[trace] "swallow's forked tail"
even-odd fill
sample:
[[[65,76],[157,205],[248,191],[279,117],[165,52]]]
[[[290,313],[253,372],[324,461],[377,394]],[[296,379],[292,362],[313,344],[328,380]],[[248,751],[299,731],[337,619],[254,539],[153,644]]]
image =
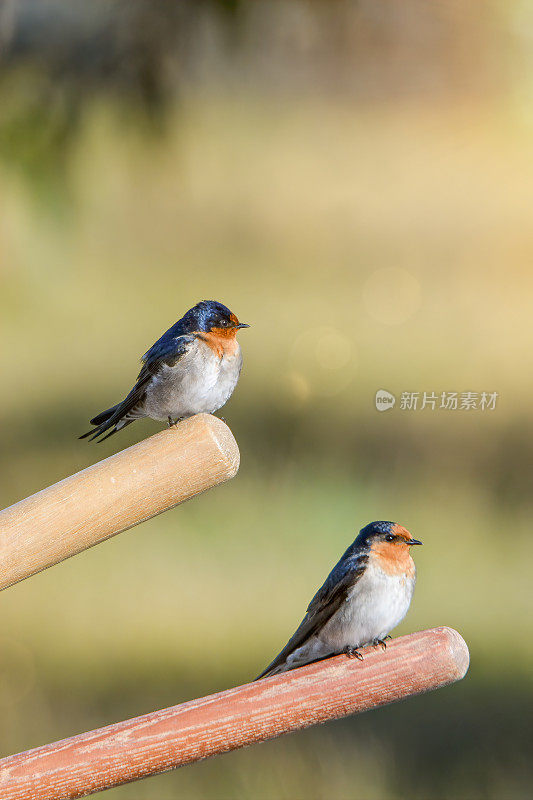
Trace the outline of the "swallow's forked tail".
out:
[[[103,441],[133,421],[132,419],[128,420],[121,419],[120,407],[124,404],[120,403],[95,416],[89,423],[95,427],[77,438],[82,439],[90,437],[90,441],[98,438],[111,428],[110,432],[98,441]]]
[[[258,681],[258,680],[289,670],[286,666],[277,665],[272,668],[272,665],[267,668],[260,674],[254,678],[252,682]]]

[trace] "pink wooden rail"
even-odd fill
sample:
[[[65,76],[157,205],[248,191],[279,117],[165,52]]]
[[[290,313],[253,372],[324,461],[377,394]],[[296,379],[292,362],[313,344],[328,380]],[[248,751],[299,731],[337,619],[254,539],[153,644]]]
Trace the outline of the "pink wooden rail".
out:
[[[241,686],[79,735],[0,760],[0,800],[63,800],[80,797],[127,782],[132,781],[329,720],[365,711],[452,683],[464,677],[468,668],[469,654],[465,642],[457,632],[446,626],[404,636],[390,642],[386,650],[366,648],[363,662],[340,656],[253,683]]]

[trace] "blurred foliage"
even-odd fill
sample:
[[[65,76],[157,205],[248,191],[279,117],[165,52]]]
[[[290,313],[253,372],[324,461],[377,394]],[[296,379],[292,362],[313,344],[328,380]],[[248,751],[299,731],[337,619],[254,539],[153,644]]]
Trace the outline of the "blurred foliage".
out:
[[[0,9],[0,158],[40,186],[44,174],[64,190],[65,164],[72,141],[81,133],[86,109],[96,102],[109,101],[124,117],[124,124],[149,135],[164,133],[168,113],[174,111],[182,95],[204,89],[252,86],[264,92],[296,97],[321,94],[374,102],[385,97],[443,97],[500,93],[512,82],[521,86],[520,68],[527,59],[527,17],[522,3],[488,4],[476,0],[467,7],[450,3],[430,5],[414,0],[398,3],[394,0],[361,0],[357,2],[309,0],[243,3],[239,0],[178,0],[172,3],[149,0],[94,0],[90,3],[69,3],[64,0],[5,0]]]
[[[322,3],[25,3],[5,3],[0,12],[0,328],[4,379],[0,396],[0,503],[5,506],[159,429],[154,422],[137,423],[99,447],[77,441],[89,418],[125,393],[138,368],[138,356],[187,308],[202,297],[221,299],[252,327],[240,335],[246,363],[237,391],[223,412],[241,445],[242,470],[234,481],[0,595],[0,750],[12,752],[239,683],[258,673],[291,634],[312,594],[362,524],[376,518],[397,519],[426,543],[417,556],[419,579],[413,607],[398,632],[448,623],[465,635],[472,652],[472,669],[463,684],[378,712],[316,729],[112,792],[118,798],[231,797],[526,798],[530,787],[532,616],[528,552],[531,507],[532,415],[529,375],[533,244],[530,231],[533,184],[531,75],[525,55],[528,12],[522,4]],[[401,391],[498,391],[495,411],[375,411],[374,394],[379,388]]]

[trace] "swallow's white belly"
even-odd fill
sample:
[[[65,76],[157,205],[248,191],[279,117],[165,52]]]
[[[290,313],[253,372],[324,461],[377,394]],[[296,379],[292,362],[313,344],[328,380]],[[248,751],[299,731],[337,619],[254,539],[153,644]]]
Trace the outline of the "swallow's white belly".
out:
[[[143,410],[146,415],[156,420],[179,419],[199,413],[212,413],[222,407],[230,397],[236,386],[242,366],[242,355],[238,342],[231,354],[220,357],[206,344],[196,338],[189,351],[182,356],[175,366],[164,366],[147,391]]]
[[[364,573],[354,586],[346,601],[334,614],[321,630],[287,658],[287,665],[296,666],[331,655],[340,653],[348,646],[355,648],[361,647],[377,639],[382,639],[397,626],[407,613],[414,592],[415,576],[410,578],[404,575],[389,575],[376,565],[369,564]]]
[[[378,566],[369,564],[362,577],[355,585],[344,603],[323,628],[319,637],[327,646],[333,647],[335,652],[340,652],[347,646],[360,647],[376,639],[382,639],[392,631],[406,615],[411,601],[414,588],[414,578],[410,578],[405,575],[389,575]]]

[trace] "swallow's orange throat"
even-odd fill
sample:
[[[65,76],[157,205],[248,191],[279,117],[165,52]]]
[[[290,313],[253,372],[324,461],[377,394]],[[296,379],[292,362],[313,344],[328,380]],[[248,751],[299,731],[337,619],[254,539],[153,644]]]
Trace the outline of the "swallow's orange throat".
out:
[[[235,327],[224,328],[220,327],[212,327],[209,333],[222,338],[233,339],[235,338],[238,329]]]
[[[213,328],[208,332],[201,332],[195,333],[196,337],[204,341],[219,358],[235,355],[238,349],[238,344],[236,338],[237,328]]]
[[[375,561],[384,572],[389,575],[397,575],[404,574],[408,577],[413,577],[415,573],[415,566],[407,544],[399,543],[389,543],[385,541],[380,541],[373,544],[371,548],[370,558]]]

